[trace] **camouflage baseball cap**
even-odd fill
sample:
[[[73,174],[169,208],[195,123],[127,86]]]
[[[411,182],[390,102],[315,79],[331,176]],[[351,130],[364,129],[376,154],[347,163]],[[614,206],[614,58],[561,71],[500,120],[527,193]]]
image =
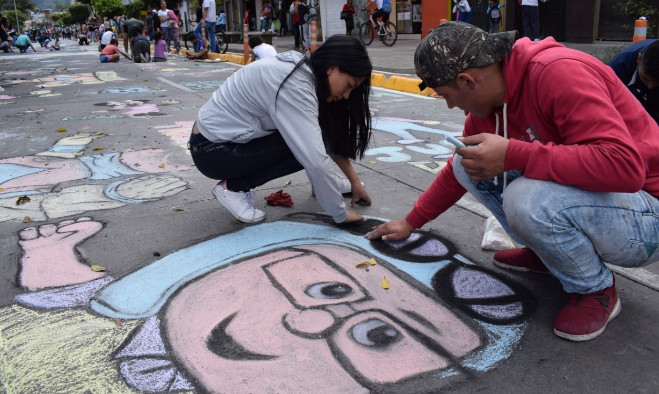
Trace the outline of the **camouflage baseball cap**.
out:
[[[487,66],[503,59],[511,50],[517,35],[516,31],[489,34],[476,26],[462,22],[445,22],[430,32],[428,36],[423,39],[417,47],[414,58],[416,72],[423,82],[419,86],[422,91],[427,87],[434,88],[445,84],[455,78],[460,73],[468,68]]]

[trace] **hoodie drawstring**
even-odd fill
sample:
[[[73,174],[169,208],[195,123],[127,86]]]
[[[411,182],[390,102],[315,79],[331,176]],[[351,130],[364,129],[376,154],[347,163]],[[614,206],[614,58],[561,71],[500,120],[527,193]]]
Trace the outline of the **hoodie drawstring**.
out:
[[[504,103],[503,108],[503,137],[507,139],[507,103]],[[495,135],[499,135],[499,129],[500,125],[499,118],[498,114],[495,113]],[[503,191],[507,186],[507,174],[504,169],[503,178]],[[498,187],[498,176],[495,176],[493,180],[494,184]]]

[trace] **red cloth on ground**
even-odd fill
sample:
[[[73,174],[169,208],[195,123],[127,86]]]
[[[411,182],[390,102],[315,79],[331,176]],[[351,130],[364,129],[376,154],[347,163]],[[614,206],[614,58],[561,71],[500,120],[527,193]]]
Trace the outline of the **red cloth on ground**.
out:
[[[279,205],[283,206],[292,207],[294,204],[290,195],[286,193],[281,190],[271,194],[271,195],[264,198],[269,205],[275,206]]]

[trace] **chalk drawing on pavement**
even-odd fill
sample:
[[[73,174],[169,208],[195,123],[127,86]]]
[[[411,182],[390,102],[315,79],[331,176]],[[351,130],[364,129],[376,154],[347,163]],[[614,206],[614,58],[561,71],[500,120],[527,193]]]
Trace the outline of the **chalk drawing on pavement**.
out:
[[[12,356],[0,358],[0,380],[20,388],[40,387],[65,390],[171,392],[185,390],[239,392],[248,386],[251,392],[388,391],[411,391],[420,381],[431,391],[491,369],[509,356],[523,335],[536,303],[526,289],[473,264],[447,240],[427,232],[416,232],[408,241],[391,243],[367,241],[362,235],[382,220],[373,218],[357,226],[335,226],[327,216],[302,213],[290,215],[281,221],[250,226],[174,252],[116,281],[108,275],[83,282],[53,273],[38,281],[35,275],[20,275],[33,288],[49,288],[16,296],[16,304],[0,309],[1,351]],[[20,239],[35,265],[53,264],[48,251],[66,247],[64,258],[78,268],[83,264],[72,250],[102,229],[102,224],[87,217],[23,230]],[[377,264],[359,268],[355,265],[374,258]],[[391,284],[387,291],[380,286],[383,277]],[[47,359],[57,353],[57,364]]]
[[[114,209],[125,205],[159,200],[180,193],[188,188],[187,182],[175,175],[192,167],[169,162],[170,153],[159,149],[128,150],[122,153],[116,152],[92,154],[83,154],[90,143],[104,135],[81,133],[62,138],[48,150],[34,155],[0,159],[0,222],[22,219],[26,216],[33,221],[41,221],[98,210]],[[16,200],[23,195],[30,200],[17,206]]]

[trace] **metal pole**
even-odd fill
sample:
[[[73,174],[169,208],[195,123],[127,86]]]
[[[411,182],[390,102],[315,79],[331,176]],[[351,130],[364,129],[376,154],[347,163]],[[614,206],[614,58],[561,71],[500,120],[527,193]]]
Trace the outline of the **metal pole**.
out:
[[[13,0],[14,9],[15,13],[16,23],[16,28],[17,34],[20,34],[20,30],[19,25],[17,13],[16,4],[15,0]]]

